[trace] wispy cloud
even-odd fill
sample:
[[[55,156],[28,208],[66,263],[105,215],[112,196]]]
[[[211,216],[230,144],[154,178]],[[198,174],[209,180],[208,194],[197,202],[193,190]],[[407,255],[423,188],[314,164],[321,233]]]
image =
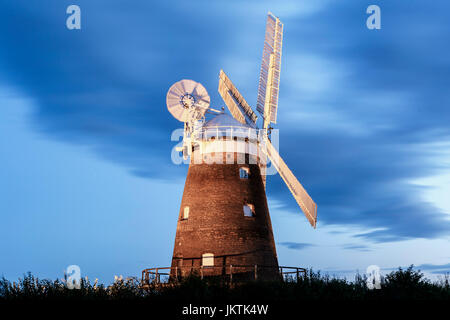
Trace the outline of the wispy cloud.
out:
[[[289,249],[298,250],[302,250],[311,247],[316,246],[314,245],[309,243],[291,242],[280,242],[279,244],[283,246],[288,248]]]
[[[450,263],[446,263],[448,264],[434,265],[436,264],[423,264],[416,267],[419,269],[425,271],[427,271],[434,274],[443,274],[450,273]]]
[[[355,250],[365,252],[371,251],[369,246],[358,244],[347,244],[349,245],[344,245],[343,248],[346,249],[351,250]]]

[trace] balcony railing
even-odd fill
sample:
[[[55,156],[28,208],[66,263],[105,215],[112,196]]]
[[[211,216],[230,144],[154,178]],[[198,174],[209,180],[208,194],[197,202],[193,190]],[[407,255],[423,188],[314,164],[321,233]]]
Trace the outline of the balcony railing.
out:
[[[268,273],[271,279],[278,279],[282,281],[293,280],[298,281],[301,276],[306,274],[306,268],[281,266],[277,267],[272,266],[254,265],[228,265],[224,266],[192,266],[170,267],[149,268],[142,271],[142,278],[141,282],[143,286],[148,286],[154,284],[175,283],[188,276],[192,275],[196,275],[203,279],[206,277],[211,277],[220,278],[232,284],[234,281],[267,279]],[[219,274],[216,270],[220,270]]]
[[[235,128],[228,126],[219,126],[211,128],[200,128],[196,130],[192,134],[192,138],[195,140],[200,140],[223,139],[228,139],[236,137],[238,139],[246,139],[252,142],[259,142],[262,138],[264,132],[259,129],[249,128]]]

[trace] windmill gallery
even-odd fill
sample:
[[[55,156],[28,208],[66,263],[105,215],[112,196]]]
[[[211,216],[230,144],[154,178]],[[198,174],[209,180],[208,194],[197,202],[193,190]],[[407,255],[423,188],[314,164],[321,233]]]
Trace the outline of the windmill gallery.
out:
[[[218,90],[231,115],[211,107],[209,94],[202,85],[192,80],[181,80],[172,85],[167,94],[166,101],[169,112],[184,125],[182,145],[176,149],[189,164],[178,219],[171,268],[168,278],[177,279],[197,272],[203,277],[227,277],[234,280],[252,277],[259,279],[275,279],[280,276],[280,272],[266,195],[266,180],[270,162],[272,170],[279,173],[312,226],[316,228],[317,216],[317,206],[282,159],[271,140],[272,129],[271,124],[277,122],[278,95],[280,74],[283,25],[278,18],[269,13],[267,18],[266,29],[256,108],[262,117],[261,128],[257,125],[258,117],[225,73],[220,70]],[[143,280],[149,280],[149,273],[155,275],[158,282],[158,268],[143,270]]]

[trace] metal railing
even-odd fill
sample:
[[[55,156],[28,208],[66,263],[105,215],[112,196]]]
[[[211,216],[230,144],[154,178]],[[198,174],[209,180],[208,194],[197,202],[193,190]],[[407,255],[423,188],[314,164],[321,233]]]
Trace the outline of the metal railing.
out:
[[[238,139],[246,139],[252,142],[260,142],[262,138],[264,133],[261,129],[251,128],[243,128],[239,127],[235,128],[232,126],[216,126],[209,128],[200,128],[193,131],[192,137],[196,140],[204,140],[225,139],[225,140],[236,137]]]
[[[267,279],[268,278],[275,279],[277,278],[282,281],[293,280],[298,281],[301,275],[306,275],[306,269],[297,267],[252,265],[230,265],[223,266],[190,266],[149,268],[142,271],[142,278],[141,282],[143,286],[153,284],[171,283],[178,282],[183,278],[193,275],[198,275],[202,280],[206,277],[213,277],[220,278],[227,281],[232,284],[235,277],[235,281]],[[219,274],[216,270],[220,270]]]

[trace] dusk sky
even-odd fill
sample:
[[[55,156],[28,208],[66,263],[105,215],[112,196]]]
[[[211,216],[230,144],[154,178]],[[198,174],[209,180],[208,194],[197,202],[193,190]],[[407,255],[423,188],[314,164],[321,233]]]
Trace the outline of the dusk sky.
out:
[[[218,109],[225,105],[217,92],[219,69],[225,71],[252,107],[255,107],[267,11],[273,12],[285,24],[277,127],[280,131],[280,154],[318,205],[318,229],[312,229],[279,175],[268,177],[267,195],[280,265],[306,267],[343,276],[364,273],[369,265],[379,265],[384,274],[400,266],[416,265],[431,278],[450,271],[450,5],[449,1],[315,1],[203,1],[3,0],[0,7],[0,275],[12,280],[30,271],[41,278],[61,278],[67,265],[78,264],[83,275],[110,283],[115,275],[138,276],[144,268],[170,265],[187,165],[176,165],[171,162],[171,150],[177,142],[169,140],[173,130],[183,127],[166,109],[167,88],[180,79],[192,79],[203,84],[211,96],[211,105]],[[81,7],[81,30],[66,29],[66,8],[73,3]],[[366,8],[373,3],[381,8],[381,30],[368,30]]]

